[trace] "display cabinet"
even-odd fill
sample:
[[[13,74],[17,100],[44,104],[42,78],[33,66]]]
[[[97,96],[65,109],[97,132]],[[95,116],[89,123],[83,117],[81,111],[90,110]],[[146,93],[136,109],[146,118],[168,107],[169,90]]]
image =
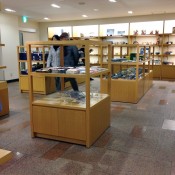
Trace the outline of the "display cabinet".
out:
[[[6,81],[5,80],[1,80],[0,83],[0,116],[3,116],[9,114],[9,101],[8,90],[8,86]],[[5,67],[7,66],[0,66],[0,70],[3,69],[7,68]]]
[[[26,47],[24,46],[17,46],[18,65],[19,79],[19,87],[21,92],[28,92],[29,90],[29,84],[28,69],[28,65]],[[54,78],[46,77],[40,77],[38,76],[33,78],[33,84],[34,92],[40,94],[48,94],[52,92],[56,91],[55,86],[55,80]],[[48,55],[48,51],[49,47],[47,46],[36,46],[32,48],[31,56],[32,58],[32,69],[33,71],[39,68],[47,66],[46,65],[46,60]]]
[[[150,51],[154,59],[153,62],[153,78],[156,79],[171,79],[169,80],[175,79],[174,72],[175,72],[174,67],[175,69],[174,62],[174,53],[173,49],[175,42],[175,20],[161,20],[159,21],[154,21],[134,22],[128,23],[106,24],[92,25],[86,26],[88,25],[76,26],[69,26],[70,31],[69,32],[74,39],[83,39],[87,38],[91,40],[92,39],[104,41],[111,41],[114,45],[119,44],[134,44],[154,45],[154,51]],[[95,65],[99,65],[99,56],[100,54],[95,51],[95,49],[91,56],[91,63]],[[117,49],[114,49],[113,57],[118,56],[120,51],[117,51]],[[105,54],[104,55],[104,59],[106,59]]]
[[[29,68],[29,86],[30,84],[29,93],[30,105],[31,127],[32,137],[40,137],[59,140],[68,142],[81,144],[90,147],[105,130],[109,127],[110,123],[110,90],[105,93],[92,93],[90,86],[90,77],[97,76],[107,75],[109,77],[111,76],[110,72],[111,48],[111,44],[107,42],[91,41],[68,41],[27,42],[27,52]],[[47,69],[42,72],[33,72],[32,69],[31,48],[36,45],[50,45],[55,44],[60,45],[61,53],[61,65],[64,65],[64,58],[63,60],[64,51],[63,47],[70,45],[85,45],[85,61],[86,65],[84,73],[75,74],[65,73],[61,73],[47,72]],[[84,96],[84,101],[76,101],[73,97],[67,96],[65,91],[53,93],[44,97],[40,99],[34,96],[33,78],[37,76],[50,77],[59,77],[63,78],[65,77],[80,78],[84,78],[86,87],[84,92],[74,92]],[[108,48],[109,65],[106,69],[99,67],[98,71],[90,71],[89,52],[90,45],[95,45],[104,46]],[[108,90],[110,88],[110,77],[107,81]]]
[[[161,79],[175,79],[175,50],[174,52],[175,44],[175,34],[173,33],[166,33],[165,35],[164,33],[164,38],[162,48],[162,59],[161,66],[162,64],[161,71],[162,69]]]
[[[5,163],[11,159],[12,159],[12,152],[7,150],[1,149],[0,150],[0,166]]]
[[[7,83],[4,79],[3,77],[3,80],[0,80],[0,116],[3,116],[9,114],[9,102],[8,91],[8,87]],[[6,68],[6,66],[2,66],[1,64],[0,69],[1,70],[2,70]],[[1,44],[0,42],[0,47],[5,46],[5,44]]]
[[[151,47],[146,45],[130,44],[127,44],[123,45],[116,45],[112,47],[118,47],[120,51],[119,56],[119,58],[113,59],[113,62],[111,62],[112,69],[111,90],[111,101],[117,101],[124,102],[137,103],[145,93],[149,90],[152,85],[152,80],[153,72],[150,63],[152,60],[150,56],[150,53]],[[105,78],[101,78],[101,92],[104,93],[107,91],[107,82]],[[128,55],[132,56],[133,53],[134,57],[128,59],[124,58]],[[140,52],[143,50],[143,51],[142,55]],[[124,52],[127,51],[127,53]]]

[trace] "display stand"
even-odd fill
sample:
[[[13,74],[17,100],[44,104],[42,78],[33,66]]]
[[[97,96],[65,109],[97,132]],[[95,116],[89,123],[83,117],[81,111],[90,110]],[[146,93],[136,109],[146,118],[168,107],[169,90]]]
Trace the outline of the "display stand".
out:
[[[0,116],[3,116],[9,114],[9,102],[8,93],[8,89],[7,82],[3,80],[4,81],[0,81]],[[4,69],[7,67],[5,66],[0,66],[0,69]],[[5,44],[0,44],[0,46],[5,46]]]
[[[8,161],[12,158],[12,152],[7,150],[1,149],[0,150],[0,166]]]
[[[28,74],[27,69],[28,71],[27,57],[26,48],[23,46],[17,46],[18,63],[19,81],[19,87],[21,92],[28,92],[29,90],[29,81]],[[55,78],[51,77],[40,77],[38,76],[33,78],[33,84],[34,92],[38,94],[48,94],[56,91],[55,82]],[[49,46],[35,46],[31,49],[39,53],[36,53],[37,58],[38,57],[35,61],[32,57],[32,64],[42,64],[44,68],[46,65],[47,59],[46,61],[47,56],[45,52],[45,49],[49,50]],[[70,87],[70,83],[68,82],[66,83],[65,84],[65,88],[69,88]],[[78,79],[78,83],[83,83],[84,81],[84,79],[80,79],[82,78]],[[24,65],[25,69],[21,68],[23,67],[22,64]],[[23,50],[22,52],[20,51]],[[21,56],[22,54],[22,58]],[[40,55],[40,59],[39,57]]]
[[[27,70],[28,70],[27,58],[26,49],[24,46],[17,46],[18,63],[19,81],[19,87],[21,92],[28,92],[29,90],[29,79]],[[43,76],[41,77],[37,76],[39,77],[34,77],[33,80],[34,92],[40,94],[48,94],[56,91],[55,84],[55,80],[54,78],[44,77]],[[44,68],[46,64],[45,55],[45,49],[49,47],[47,46],[44,47],[40,46],[35,46],[35,48],[31,48],[35,50],[35,52],[38,52],[38,56],[40,51],[42,53],[35,61],[32,57],[32,64],[42,64]],[[24,65],[25,69],[22,68],[22,64]],[[23,51],[21,54],[21,49],[23,49]],[[23,53],[23,57],[20,56],[20,54],[22,55]]]
[[[29,89],[30,105],[31,127],[32,136],[53,139],[86,145],[86,147],[90,147],[105,130],[109,127],[110,123],[110,93],[109,91],[104,94],[98,93],[92,93],[90,90],[90,77],[97,76],[101,76],[105,74],[110,77],[110,70],[111,50],[112,50],[110,42],[86,41],[74,41],[58,41],[36,42],[27,42],[27,53],[29,69]],[[32,72],[31,47],[37,45],[52,45],[55,44],[60,45],[61,53],[61,63],[63,60],[63,47],[70,45],[85,45],[85,54],[86,74],[76,74],[54,73],[44,73]],[[60,93],[54,93],[45,97],[41,99],[34,99],[33,78],[37,76],[46,77],[61,77],[84,78],[86,85],[86,90],[84,93],[86,97],[84,103],[66,102],[65,97],[60,97]],[[90,73],[89,50],[90,45],[97,45],[104,46],[108,48],[108,57],[109,62],[108,69],[103,69],[98,72]],[[110,90],[110,78],[109,78],[107,85]]]
[[[140,45],[136,44],[128,44],[126,45],[115,45],[115,47],[119,47],[120,49],[120,57],[122,57],[122,49],[124,48],[135,49],[136,51],[136,61],[131,63],[132,62],[124,62],[116,63],[112,62],[111,65],[113,66],[112,73],[113,73],[115,67],[116,66],[122,69],[122,67],[127,68],[131,67],[135,67],[136,71],[136,78],[132,80],[124,79],[118,78],[120,79],[111,79],[111,101],[116,101],[133,103],[137,103],[145,93],[149,90],[152,85],[152,81],[153,71],[151,70],[150,61],[151,61],[150,56],[150,52],[147,59],[145,59],[145,53],[144,53],[142,61],[139,61],[139,57],[140,47],[143,47],[145,52],[146,48],[151,46]],[[105,78],[101,78],[101,93],[103,93],[107,92],[107,83]],[[142,78],[140,78],[138,73],[139,71],[139,67],[143,67]],[[147,71],[145,71],[146,66],[147,67]]]

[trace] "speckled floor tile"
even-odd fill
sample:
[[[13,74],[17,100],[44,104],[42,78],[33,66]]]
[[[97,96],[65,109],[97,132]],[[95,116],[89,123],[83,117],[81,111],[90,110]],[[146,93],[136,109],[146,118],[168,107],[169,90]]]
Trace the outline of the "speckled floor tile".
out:
[[[111,122],[110,126],[90,148],[74,144],[39,138],[31,138],[30,118],[28,93],[19,93],[19,82],[9,83],[10,111],[10,115],[0,118],[0,147],[12,151],[14,155],[12,160],[0,167],[0,175],[171,175],[175,174],[175,155],[174,151],[175,145],[175,130],[170,127],[175,119],[174,111],[175,105],[175,100],[174,91],[175,82],[161,81],[153,81],[153,86],[137,104],[115,102],[111,102]],[[97,88],[96,79],[90,83],[93,89]],[[82,85],[80,89],[85,90],[85,85]],[[43,96],[35,94],[36,98]],[[170,122],[168,126],[166,122],[166,121]]]
[[[166,87],[164,86],[159,86],[159,89],[166,89]]]
[[[163,124],[162,129],[173,130],[175,130],[175,120],[164,120]]]
[[[159,105],[167,105],[168,103],[168,101],[166,100],[160,100]]]
[[[51,160],[55,160],[62,156],[72,145],[72,144],[61,142],[55,145],[55,146],[50,149],[45,153],[40,157],[42,158]]]

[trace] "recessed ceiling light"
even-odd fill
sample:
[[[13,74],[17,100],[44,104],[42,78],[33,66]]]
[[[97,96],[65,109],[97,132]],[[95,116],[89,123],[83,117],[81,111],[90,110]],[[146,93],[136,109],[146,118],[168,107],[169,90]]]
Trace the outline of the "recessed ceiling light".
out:
[[[51,4],[52,7],[56,8],[60,8],[61,7],[55,4]]]
[[[128,14],[132,14],[134,12],[132,11],[128,11]]]
[[[11,12],[15,12],[17,11],[7,8],[6,7],[5,11]]]
[[[86,17],[85,18],[89,16],[85,15],[82,15],[82,17]]]
[[[94,11],[99,11],[99,9],[94,9]]]
[[[115,0],[109,0],[109,2],[118,2]]]
[[[49,20],[49,18],[47,17],[45,17],[44,20]]]

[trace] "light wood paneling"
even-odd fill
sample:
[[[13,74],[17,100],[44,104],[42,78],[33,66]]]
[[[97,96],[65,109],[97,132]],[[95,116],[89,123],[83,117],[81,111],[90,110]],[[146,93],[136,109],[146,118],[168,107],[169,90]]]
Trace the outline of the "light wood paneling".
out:
[[[161,65],[154,65],[153,68],[153,78],[157,79],[161,79]]]
[[[5,81],[1,81],[0,84],[0,105],[1,103],[0,108],[0,116],[2,116],[8,114],[9,114],[9,102],[8,91],[7,82]]]
[[[20,89],[22,91],[28,91],[29,89],[29,83],[28,76],[21,76],[19,77],[19,81],[20,85],[19,83]]]
[[[55,78],[53,77],[33,77],[33,88],[35,93],[46,94],[50,94],[48,93],[54,92],[56,91],[55,82]],[[20,90],[23,92],[29,91],[29,79],[27,75],[21,75],[20,78]]]
[[[4,164],[5,163],[11,159],[12,157],[12,152],[7,150],[1,149],[0,150],[0,165]]]
[[[138,83],[136,80],[115,79],[111,79],[111,101],[116,101],[133,103],[137,103],[149,89],[152,85],[153,70],[152,72],[151,70],[149,74],[148,72],[145,77],[145,79],[138,79]],[[101,79],[101,84],[100,89],[101,93],[106,93],[107,91],[107,80],[105,79]]]
[[[59,128],[59,136],[67,138],[70,138],[78,140],[86,140],[86,132],[85,111],[72,110],[64,109],[59,109],[58,112],[58,116],[59,124],[58,122]]]
[[[89,125],[89,129],[88,127],[89,133],[89,145],[90,145],[95,142],[98,137],[110,126],[110,99],[108,96],[108,98],[102,101],[95,106],[96,107],[91,108],[90,112]]]
[[[58,123],[57,108],[50,108],[38,106],[33,106],[32,110],[33,116],[33,128],[34,132],[41,133],[45,134],[58,136]]]
[[[175,79],[175,66],[173,65],[162,65],[162,79]]]

